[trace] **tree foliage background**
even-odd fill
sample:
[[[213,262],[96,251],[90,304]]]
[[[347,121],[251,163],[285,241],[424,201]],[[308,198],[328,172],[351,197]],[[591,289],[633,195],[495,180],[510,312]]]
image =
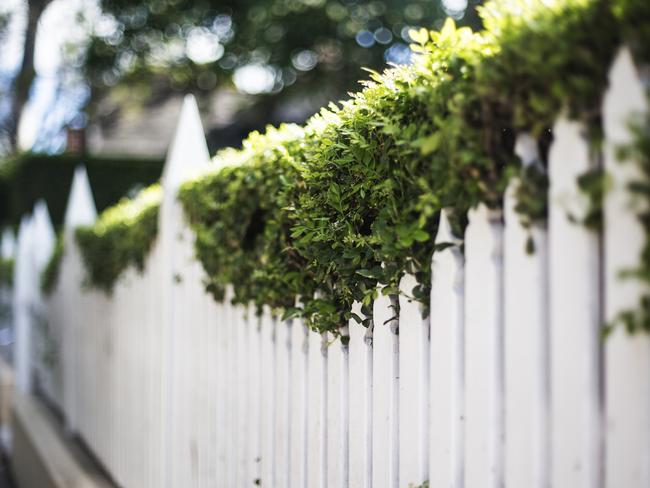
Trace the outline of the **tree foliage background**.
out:
[[[246,96],[259,124],[282,121],[277,114],[279,108],[306,106],[294,120],[303,118],[327,101],[345,98],[347,92],[357,88],[357,80],[365,77],[361,67],[380,69],[387,63],[404,63],[409,61],[409,29],[416,27],[439,27],[448,15],[456,18],[461,25],[480,26],[475,10],[477,0],[423,0],[91,0],[101,13],[89,22],[85,12],[79,12],[79,21],[89,24],[88,36],[82,45],[68,46],[72,67],[82,75],[91,92],[84,109],[92,117],[99,102],[116,93],[121,93],[120,104],[159,103],[178,91],[206,95],[222,88],[233,88]],[[34,81],[34,46],[40,18],[46,8],[65,8],[66,0],[25,0],[28,10],[23,47],[23,60],[12,78],[6,98],[12,107],[2,115],[5,140],[11,150],[15,149],[18,122]]]

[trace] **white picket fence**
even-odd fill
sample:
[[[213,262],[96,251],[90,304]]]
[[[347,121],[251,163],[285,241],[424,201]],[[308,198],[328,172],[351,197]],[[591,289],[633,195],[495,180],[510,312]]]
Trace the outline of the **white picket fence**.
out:
[[[215,303],[203,290],[201,265],[193,257],[192,239],[175,196],[179,183],[209,163],[195,103],[187,99],[166,165],[158,240],[141,275],[129,269],[111,297],[80,287],[84,271],[71,229],[95,218],[86,172],[76,171],[66,219],[65,253],[58,285],[50,299],[41,298],[35,287],[38,264],[24,248],[41,246],[48,232],[35,223],[43,216],[24,222],[19,233],[16,293],[17,362],[19,385],[28,391],[34,373],[47,397],[63,411],[68,430],[79,435],[122,488],[251,487],[407,487],[428,481],[434,488],[630,488],[650,486],[650,336],[630,336],[619,328],[605,342],[599,337],[602,324],[623,309],[635,306],[643,288],[636,280],[620,280],[619,271],[637,266],[644,237],[625,185],[639,176],[634,165],[617,162],[613,148],[631,138],[626,124],[631,113],[645,109],[645,94],[628,52],[622,51],[611,70],[611,85],[604,102],[606,140],[603,163],[613,183],[605,202],[603,235],[597,235],[568,217],[583,215],[588,203],[577,187],[575,178],[593,165],[581,125],[562,119],[556,123],[550,157],[550,213],[548,227],[534,227],[535,254],[525,252],[528,235],[514,210],[514,181],[505,198],[503,216],[480,207],[470,213],[463,251],[453,246],[434,255],[430,321],[421,319],[418,306],[401,297],[400,333],[383,323],[390,317],[388,297],[375,301],[375,331],[350,323],[350,345],[344,348],[338,339],[308,331],[299,320],[283,323],[266,313],[260,318],[241,307]],[[521,134],[516,148],[525,163],[534,164],[537,154],[529,136]],[[56,350],[55,360],[46,365],[35,351],[45,343]],[[436,242],[454,241],[444,215]],[[47,325],[38,329],[33,320],[35,311]],[[415,282],[407,276],[401,286],[408,290]]]

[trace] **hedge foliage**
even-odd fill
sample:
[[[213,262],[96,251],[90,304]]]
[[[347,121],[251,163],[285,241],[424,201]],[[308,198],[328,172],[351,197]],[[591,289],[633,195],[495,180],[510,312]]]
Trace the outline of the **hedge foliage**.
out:
[[[13,286],[13,280],[14,260],[0,257],[0,286],[6,286],[10,287]]]
[[[307,261],[291,247],[291,229],[295,223],[291,216],[285,209],[301,182],[292,155],[300,154],[304,139],[304,130],[294,125],[285,125],[277,129],[269,128],[266,134],[253,133],[244,141],[242,150],[226,149],[217,155],[216,171],[183,186],[179,196],[196,233],[196,251],[209,277],[207,288],[217,300],[223,300],[226,284],[235,283],[235,302],[240,303],[254,302],[259,308],[266,304],[278,308],[292,308],[297,294],[313,291],[313,286],[304,273]]]
[[[631,183],[629,189],[637,200],[639,210],[637,217],[643,228],[646,238],[641,254],[639,266],[634,269],[621,270],[622,277],[626,279],[637,279],[646,285],[646,290],[650,285],[650,112],[639,118],[633,118],[630,122],[633,138],[632,143],[618,148],[618,157],[623,160],[630,160],[636,164],[643,179]],[[610,332],[615,325],[622,324],[630,334],[639,331],[650,332],[650,293],[646,292],[640,297],[637,308],[622,311],[606,329],[606,333]],[[648,98],[650,106],[650,94]]]
[[[455,234],[463,235],[468,210],[482,201],[499,215],[504,189],[515,174],[522,179],[516,207],[525,226],[544,221],[547,215],[545,157],[552,138],[551,127],[561,112],[586,124],[596,149],[602,133],[600,107],[612,58],[623,43],[631,46],[639,63],[650,63],[650,3],[645,0],[495,0],[480,9],[485,30],[458,29],[450,18],[439,32],[413,31],[415,63],[392,68],[381,74],[372,72],[363,89],[338,105],[332,104],[301,127],[288,125],[249,135],[241,150],[225,149],[216,156],[213,170],[182,186],[179,197],[196,236],[196,252],[207,273],[206,289],[221,301],[227,284],[234,285],[234,303],[268,305],[286,318],[301,314],[312,328],[335,332],[352,317],[365,325],[372,324],[372,303],[379,292],[395,298],[401,278],[407,273],[415,275],[418,284],[408,297],[419,301],[426,316],[431,277],[429,264],[441,209],[447,209]],[[95,226],[78,230],[77,236],[88,271],[88,281],[109,292],[123,269],[132,263],[141,269],[156,232],[160,190],[156,187],[103,213]],[[543,162],[523,170],[514,152],[515,135],[525,130],[537,138]],[[579,182],[595,203],[587,225],[598,228],[602,175],[588,173]],[[351,313],[353,301],[362,303],[362,316]],[[650,275],[649,266],[644,252],[643,276]]]
[[[349,100],[323,110],[302,128],[286,126],[251,135],[241,151],[227,150],[216,157],[216,170],[181,187],[180,197],[196,236],[197,253],[209,277],[208,288],[220,300],[226,283],[234,284],[236,303],[268,304],[285,311],[285,317],[300,313],[317,329],[334,331],[354,315],[349,311],[354,300],[362,302],[364,317],[353,317],[367,325],[372,319],[372,301],[378,292],[395,295],[402,275],[413,272],[419,282],[412,296],[426,307],[430,282],[429,264],[440,210],[448,208],[457,234],[464,232],[466,211],[480,202],[499,210],[506,184],[514,174],[524,179],[517,207],[526,226],[546,219],[546,190],[548,183],[543,167],[522,170],[514,153],[515,133],[526,130],[538,139],[543,155],[550,142],[552,124],[562,111],[586,124],[596,145],[601,134],[600,108],[610,62],[624,41],[633,48],[640,62],[648,62],[650,8],[645,0],[557,0],[551,3],[528,0],[488,2],[480,12],[486,30],[475,33],[448,20],[440,32],[413,31],[413,49],[418,55],[413,65],[371,74],[371,80]],[[300,296],[301,311],[291,304]]]
[[[116,205],[104,211],[92,226],[79,227],[76,231],[76,239],[81,251],[87,274],[86,283],[110,294],[117,280],[127,267],[133,265],[140,271],[144,270],[145,260],[157,236],[159,207],[162,195],[161,187],[156,184],[143,190],[133,199],[124,198]]]
[[[99,212],[117,203],[122,197],[135,188],[143,188],[157,181],[161,174],[163,163],[162,159],[148,159],[114,156],[101,156],[49,155],[30,153],[23,153],[8,161],[0,162],[0,224],[18,224],[21,216],[32,211],[35,202],[41,198],[45,199],[54,225],[59,228],[62,224],[74,170],[81,163],[86,167],[96,206]]]
[[[64,246],[63,233],[58,233],[53,251],[41,275],[40,280],[41,291],[46,295],[50,295],[55,289],[59,276],[64,253]]]

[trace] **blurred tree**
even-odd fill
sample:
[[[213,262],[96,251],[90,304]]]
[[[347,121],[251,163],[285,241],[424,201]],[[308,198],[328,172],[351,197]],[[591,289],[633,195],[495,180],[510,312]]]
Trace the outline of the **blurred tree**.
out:
[[[6,152],[9,148],[9,140],[7,126],[8,113],[10,108],[7,98],[11,91],[7,89],[12,80],[10,80],[8,84],[5,76],[0,76],[0,101],[4,101],[0,106],[0,155]],[[0,46],[2,46],[8,34],[8,28],[11,17],[10,12],[0,12]]]
[[[11,83],[9,91],[10,107],[9,112],[2,122],[2,133],[10,151],[16,150],[17,144],[17,134],[21,116],[28,99],[31,86],[36,75],[34,64],[35,45],[38,23],[43,13],[52,0],[28,0],[26,4],[27,8],[27,20],[24,33],[22,58],[17,73]],[[7,26],[8,17],[4,15],[4,23],[0,17],[0,31]]]
[[[0,41],[2,41],[5,37],[8,24],[9,20],[10,17],[8,13],[4,13],[0,12]]]
[[[175,91],[207,93],[218,87],[234,84],[239,91],[255,96],[254,113],[265,123],[273,119],[272,114],[279,106],[296,105],[306,98],[318,98],[316,107],[327,101],[342,98],[363,75],[361,67],[380,69],[386,62],[403,63],[409,60],[408,29],[416,26],[437,27],[448,14],[457,18],[461,24],[478,27],[475,5],[478,0],[430,0],[99,0],[105,16],[97,25],[85,52],[84,67],[94,91],[94,101],[118,87],[125,86],[132,102],[162,98]]]

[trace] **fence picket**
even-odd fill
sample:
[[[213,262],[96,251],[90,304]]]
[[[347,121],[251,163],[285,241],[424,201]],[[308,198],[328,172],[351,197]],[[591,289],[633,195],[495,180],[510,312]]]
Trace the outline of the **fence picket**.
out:
[[[134,316],[133,306],[133,277],[135,270],[129,269],[121,279],[117,286],[123,294],[118,302],[122,311],[120,319],[113,324],[116,328],[120,337],[120,347],[123,352],[122,373],[122,392],[123,396],[122,409],[122,419],[119,427],[123,432],[123,464],[123,485],[134,485],[137,481],[134,477],[134,462],[137,457],[133,451],[134,443],[137,447],[137,439],[134,432],[135,424],[132,412],[134,391],[133,386],[133,370],[136,366],[133,361],[134,351],[133,338],[127,329],[127,313]],[[94,443],[98,441],[97,422],[97,416],[93,416]],[[96,400],[96,379],[93,377],[92,394]],[[98,344],[97,339],[93,336],[93,343]],[[91,370],[95,371],[94,363]],[[97,360],[93,356],[93,363]],[[95,401],[95,408],[99,407]]]
[[[627,188],[631,182],[644,180],[639,168],[632,161],[618,162],[616,155],[617,148],[632,141],[628,127],[631,117],[649,109],[644,88],[639,78],[628,50],[621,50],[610,71],[610,87],[604,99],[603,114],[605,137],[605,168],[610,178],[611,186],[604,203],[605,235],[605,319],[612,324],[621,311],[637,309],[640,297],[649,291],[636,279],[621,279],[620,274],[623,270],[637,268],[645,240],[644,230],[636,216],[640,211],[647,211],[638,201],[634,202]],[[650,339],[642,332],[630,337],[620,325],[606,340],[606,382],[607,434],[606,487],[611,488],[622,486],[633,488],[650,486],[650,388],[646,375],[638,373],[650,371]]]
[[[305,420],[306,412],[302,409],[306,404],[304,400],[304,391],[306,384],[304,380],[303,363],[306,357],[303,353],[304,339],[304,331],[302,323],[297,319],[293,319],[293,323],[290,329],[291,335],[291,349],[290,354],[291,364],[289,381],[291,385],[290,410],[288,417],[291,426],[290,457],[290,478],[292,486],[298,488],[302,487],[303,457],[303,452],[306,447],[303,442],[306,438]]]
[[[226,422],[224,439],[226,444],[225,453],[225,465],[227,486],[236,486],[236,460],[237,424],[236,385],[235,341],[235,336],[236,332],[233,321],[233,306],[231,305],[232,293],[232,288],[228,287],[224,304],[224,318],[222,326],[226,337],[223,351],[225,362],[225,384],[224,393],[226,397],[225,407],[226,409]],[[274,382],[276,377],[276,372],[273,367],[272,377]]]
[[[327,333],[321,333],[320,353],[321,357],[320,380],[321,391],[320,406],[320,465],[319,470],[320,488],[328,488],[329,458],[328,453],[329,449],[328,442],[329,425],[328,418],[329,386],[329,370],[328,363],[329,347]]]
[[[309,486],[320,486],[321,480],[322,446],[322,439],[320,435],[322,428],[322,417],[321,412],[323,401],[321,379],[323,375],[322,367],[321,344],[322,339],[320,335],[311,331],[308,335],[308,378],[310,389],[308,408],[309,415],[308,424],[308,450],[309,454],[308,473]]]
[[[429,480],[429,468],[430,446],[429,432],[430,430],[430,386],[431,382],[430,373],[430,353],[431,349],[430,338],[430,329],[431,325],[430,316],[430,311],[425,309],[424,305],[419,305],[419,309],[421,321],[420,327],[421,355],[421,367],[420,371],[421,377],[419,403],[420,401],[420,449],[419,472],[420,476],[419,481],[421,484]]]
[[[502,256],[502,231],[501,214],[487,209],[483,204],[471,212],[465,238],[466,270],[465,348],[466,366],[465,394],[466,442],[465,481],[468,487],[482,485],[496,488],[503,485],[503,330],[503,279]]]
[[[201,267],[196,266],[196,261],[192,260],[192,264],[188,263],[191,272],[188,278],[193,305],[193,317],[201,326],[202,333],[200,339],[201,362],[199,372],[201,382],[198,389],[201,394],[201,416],[197,426],[199,434],[199,486],[204,486],[214,482],[216,478],[216,463],[213,457],[214,449],[214,440],[217,435],[215,417],[216,410],[214,376],[214,352],[215,348],[214,333],[214,324],[209,320],[210,314],[209,298],[204,292],[202,285],[205,280],[204,274]]]
[[[288,347],[288,334],[289,330],[285,322],[278,317],[274,319],[275,344],[274,348],[275,358],[275,372],[274,389],[275,409],[273,418],[275,467],[275,487],[284,487],[289,485],[290,463],[289,455],[291,426],[288,416],[290,401],[288,384],[290,364],[290,351]]]
[[[349,486],[363,488],[365,479],[365,459],[366,451],[365,438],[366,418],[370,415],[365,404],[366,393],[365,382],[365,364],[367,347],[364,343],[365,328],[352,318],[349,323],[349,334],[350,340],[348,345],[349,355],[349,384],[348,388],[349,400]],[[352,311],[361,315],[360,304],[355,304]]]
[[[269,430],[269,483],[272,488],[276,488],[279,486],[277,477],[278,471],[277,467],[278,461],[278,442],[279,438],[278,433],[278,388],[279,380],[278,351],[279,343],[278,336],[279,322],[276,316],[272,318],[271,322],[270,341],[271,339],[270,351],[270,362],[269,366],[271,378],[270,387]]]
[[[390,480],[390,395],[392,381],[391,363],[390,359],[392,352],[391,333],[387,323],[391,316],[390,303],[388,296],[381,296],[374,302],[374,324],[372,347],[373,357],[373,430],[372,434],[373,446],[373,487],[378,488],[388,488]]]
[[[148,407],[147,426],[147,444],[146,448],[148,457],[148,482],[147,487],[162,486],[160,475],[162,466],[160,462],[160,445],[159,428],[161,416],[159,397],[159,385],[160,371],[158,370],[159,358],[155,353],[160,348],[158,328],[155,326],[160,323],[157,314],[159,299],[157,295],[157,278],[159,247],[156,242],[153,248],[149,263],[150,272],[146,273],[145,298],[146,313],[144,322],[146,341],[146,360],[149,373],[147,380],[147,403]]]
[[[262,470],[261,471],[263,447],[262,441],[263,437],[263,412],[262,408],[263,394],[263,370],[264,364],[262,360],[262,317],[256,315],[252,320],[255,353],[251,365],[251,371],[255,380],[252,386],[253,409],[251,418],[254,423],[253,458],[254,467],[253,472],[253,483],[261,482]]]
[[[427,360],[424,351],[426,346],[427,356],[429,351],[428,330],[426,340],[423,339],[421,308],[417,302],[409,299],[413,295],[412,290],[417,284],[415,278],[411,275],[407,275],[401,279],[400,288],[403,294],[400,298],[399,353],[399,392],[400,396],[399,413],[399,443],[397,447],[401,453],[409,453],[399,457],[399,486],[419,485],[428,479],[428,475],[423,474],[421,465],[425,452],[424,441],[428,440],[428,426],[423,415],[423,409],[428,405],[428,382],[425,378],[424,362]],[[426,458],[426,464],[428,468],[428,452]],[[427,381],[426,387],[422,384]]]
[[[215,370],[217,394],[217,402],[215,413],[217,424],[217,448],[216,452],[217,474],[217,483],[221,486],[225,486],[227,482],[226,473],[226,451],[227,447],[226,416],[227,392],[225,388],[226,378],[228,367],[224,352],[225,332],[225,328],[223,320],[224,316],[224,304],[216,304],[216,311],[215,320],[212,326],[214,327],[216,344],[214,360],[215,364]]]
[[[520,181],[516,180],[510,184],[504,199],[505,229],[504,237],[505,283],[505,379],[506,441],[505,462],[505,487],[528,486],[532,488],[549,488],[549,359],[547,233],[545,227],[537,224],[531,229],[525,229],[515,209],[517,187]],[[529,134],[521,134],[517,141],[518,154],[524,165],[540,164],[536,141]],[[527,250],[529,238],[533,246],[533,253]]]
[[[306,325],[302,324],[299,328],[301,331],[301,348],[300,352],[302,375],[301,379],[302,385],[302,398],[300,407],[301,411],[300,421],[301,425],[300,456],[301,461],[300,474],[301,481],[300,486],[303,488],[308,488],[309,484],[309,463],[310,459],[309,454],[309,402],[310,394],[309,351],[310,345],[309,341],[310,331]]]
[[[274,416],[270,415],[274,403],[272,398],[273,392],[271,391],[274,371],[272,364],[272,354],[273,344],[271,337],[273,326],[272,321],[267,311],[265,311],[262,322],[262,337],[261,372],[262,400],[261,405],[262,431],[262,451],[260,484],[263,486],[273,486],[272,471],[271,465],[273,457],[272,451],[274,439],[270,436],[272,427],[269,423]]]
[[[366,347],[365,374],[366,372],[365,385],[366,394],[365,403],[366,408],[365,445],[365,457],[364,461],[365,469],[364,484],[365,488],[372,488],[373,484],[373,459],[374,403],[374,340],[373,335],[374,329],[374,325],[369,325],[364,336],[364,343]]]
[[[642,373],[650,368],[650,339],[644,335],[630,336],[620,327],[601,343],[601,325],[613,322],[621,311],[636,308],[647,287],[632,279],[621,280],[620,271],[636,267],[646,238],[636,214],[646,208],[630,199],[629,184],[642,176],[635,164],[618,164],[616,148],[630,141],[629,114],[648,109],[643,87],[629,52],[622,49],[612,67],[603,109],[605,136],[603,160],[611,186],[605,198],[602,236],[582,225],[590,203],[578,187],[577,178],[601,164],[585,140],[582,125],[562,118],[555,124],[549,158],[549,223],[524,227],[516,211],[518,180],[512,180],[504,198],[503,216],[481,205],[471,212],[464,242],[452,234],[447,212],[442,212],[435,244],[452,244],[432,256],[433,277],[429,317],[409,297],[415,279],[403,277],[400,297],[380,296],[374,303],[374,327],[366,329],[353,321],[340,329],[350,342],[308,330],[299,319],[283,323],[266,308],[261,317],[230,302],[234,289],[227,287],[225,303],[216,304],[203,287],[204,271],[193,255],[192,237],[175,196],[179,185],[194,171],[203,169],[207,154],[194,101],[186,101],[164,172],[159,236],[142,273],[129,268],[119,280],[112,295],[80,287],[86,271],[73,234],[74,226],[92,223],[96,217],[85,170],[76,170],[66,217],[64,256],[58,286],[45,303],[38,291],[38,271],[46,261],[33,244],[47,234],[42,206],[21,223],[18,241],[14,299],[18,387],[27,392],[34,372],[46,397],[63,410],[67,431],[81,437],[118,485],[125,488],[215,486],[404,488],[429,481],[429,487],[638,488],[650,485],[650,386]],[[536,140],[521,133],[516,150],[525,165],[540,164]],[[51,340],[62,361],[48,367],[42,359]],[[38,318],[50,321],[44,333],[38,332]]]
[[[390,446],[390,475],[389,484],[390,488],[399,488],[400,476],[400,459],[399,455],[400,433],[400,345],[399,299],[399,296],[389,295],[391,320],[390,319],[391,367],[390,408],[389,412],[390,432],[389,440]]]
[[[107,329],[110,333],[115,349],[114,365],[115,369],[114,381],[116,396],[116,414],[113,426],[116,430],[116,481],[123,485],[128,482],[125,478],[126,450],[129,448],[122,448],[118,446],[126,446],[126,431],[123,427],[125,418],[125,403],[127,399],[124,391],[125,381],[125,357],[126,353],[119,325],[127,319],[127,312],[120,302],[121,295],[115,301],[116,306],[108,305],[112,312],[107,319]],[[92,386],[94,382],[92,375],[92,363],[94,352],[93,329],[88,329],[84,351],[86,351],[85,363],[89,372],[87,376],[84,394],[87,395],[89,406],[86,417],[87,429],[91,435],[89,439],[90,444],[94,443],[93,417],[90,413],[96,409],[95,402],[96,398],[92,393]]]
[[[283,321],[285,358],[284,363],[284,389],[285,393],[284,404],[284,431],[281,436],[284,438],[284,484],[280,486],[292,487],[292,472],[291,451],[293,431],[292,400],[293,400],[292,365],[292,334],[293,320]]]
[[[341,421],[340,432],[340,452],[341,488],[348,488],[350,479],[350,385],[350,370],[349,343],[345,343],[350,340],[349,324],[340,329],[340,375],[340,417]]]
[[[585,216],[588,204],[586,196],[580,193],[576,181],[579,176],[592,168],[588,146],[580,124],[561,119],[555,125],[553,132],[555,139],[549,153],[550,194],[549,223],[550,304],[551,352],[553,359],[551,371],[552,453],[552,486],[582,486],[593,488],[601,486],[602,468],[602,422],[602,359],[600,335],[601,317],[599,307],[600,298],[599,245],[597,235],[574,221]],[[566,401],[574,397],[577,401]]]
[[[430,486],[447,486],[453,488],[464,488],[464,384],[465,380],[464,367],[464,259],[458,245],[458,241],[453,235],[445,212],[443,210],[440,220],[436,243],[453,243],[454,245],[434,254],[432,267],[435,278],[432,283],[431,307],[431,417]]]
[[[248,464],[250,448],[250,428],[252,424],[250,421],[250,407],[249,382],[250,384],[249,361],[247,349],[249,342],[248,333],[249,335],[248,307],[238,307],[237,321],[236,325],[239,331],[238,344],[238,385],[239,407],[239,419],[238,426],[240,439],[238,448],[239,452],[238,467],[239,465],[238,482],[238,486],[247,486],[247,473],[250,473]]]
[[[328,486],[342,486],[341,451],[341,438],[342,420],[340,415],[341,411],[341,386],[342,374],[341,367],[342,363],[340,338],[334,338],[332,334],[327,334],[328,338],[327,353],[328,359],[327,363],[328,371],[327,375],[328,385],[327,400],[326,404],[327,408],[326,416],[327,420],[327,462],[328,470],[327,474]]]

